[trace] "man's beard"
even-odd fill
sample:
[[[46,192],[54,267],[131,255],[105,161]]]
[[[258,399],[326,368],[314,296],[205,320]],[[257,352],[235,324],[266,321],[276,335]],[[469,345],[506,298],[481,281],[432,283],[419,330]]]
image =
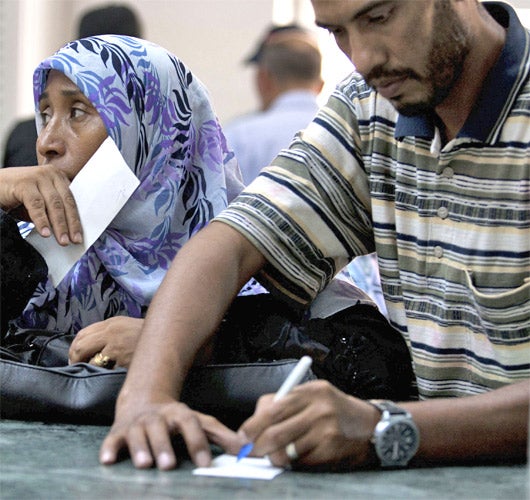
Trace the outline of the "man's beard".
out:
[[[435,13],[433,21],[432,45],[426,70],[426,76],[421,76],[412,70],[391,72],[385,72],[384,68],[375,69],[370,78],[385,76],[397,76],[401,75],[421,82],[427,89],[422,99],[415,102],[401,102],[397,99],[391,101],[399,113],[408,116],[423,114],[431,111],[438,105],[444,101],[454,87],[462,73],[465,61],[470,49],[470,38],[467,30],[454,11],[449,1],[441,0],[435,3]]]

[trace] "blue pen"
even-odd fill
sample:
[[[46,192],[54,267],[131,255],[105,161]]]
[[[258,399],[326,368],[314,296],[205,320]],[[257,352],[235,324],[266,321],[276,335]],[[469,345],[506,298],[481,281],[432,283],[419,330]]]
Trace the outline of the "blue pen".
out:
[[[312,363],[312,358],[308,356],[303,356],[290,373],[274,396],[273,401],[277,401],[287,394],[299,383],[306,374]],[[248,443],[242,446],[237,456],[237,462],[249,455],[253,448],[253,443]]]

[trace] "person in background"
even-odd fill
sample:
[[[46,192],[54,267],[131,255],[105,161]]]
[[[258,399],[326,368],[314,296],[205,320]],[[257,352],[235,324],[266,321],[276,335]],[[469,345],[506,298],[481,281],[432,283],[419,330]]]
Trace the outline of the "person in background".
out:
[[[245,62],[255,65],[255,85],[261,105],[259,111],[240,117],[224,125],[225,135],[239,162],[245,184],[249,184],[264,166],[268,165],[280,150],[288,146],[296,133],[305,127],[313,118],[318,110],[317,97],[323,86],[321,75],[321,54],[315,34],[295,24],[271,27],[254,53]]]
[[[133,37],[142,38],[143,34],[143,29],[141,19],[133,8],[129,5],[113,3],[112,4],[101,6],[85,12],[80,19],[78,30],[78,39],[98,35],[111,34],[124,35]]]
[[[232,453],[251,441],[255,456],[267,455],[275,466],[354,469],[377,464],[392,468],[421,464],[526,460],[530,398],[530,232],[530,31],[522,26],[513,8],[506,3],[471,0],[374,1],[370,0],[312,0],[317,25],[328,29],[359,72],[338,86],[314,120],[219,216],[182,247],[150,305],[132,362],[117,402],[114,423],[99,451],[102,464],[116,463],[122,450],[128,449],[135,467],[169,469],[177,465],[171,435],[182,434],[192,460],[201,467],[211,464],[210,440]],[[366,401],[350,396],[323,380],[304,383],[276,402],[271,394],[260,398],[254,415],[236,432],[228,432],[206,415],[198,414],[178,400],[181,388],[197,353],[213,334],[241,285],[253,276],[292,303],[305,308],[353,256],[375,251],[378,256],[389,321],[410,346],[421,401]]]
[[[110,34],[119,34],[142,38],[141,22],[136,12],[128,5],[112,4],[111,5],[99,7],[88,11],[80,18],[77,30],[78,38],[83,38],[95,35]],[[24,166],[37,165],[37,157],[35,147],[37,136],[37,130],[34,116],[17,122],[7,136],[2,165],[3,167]]]
[[[317,98],[322,89],[323,83],[321,72],[322,58],[315,33],[296,24],[270,27],[252,55],[247,58],[246,63],[255,66],[255,87],[259,96],[261,107],[259,111],[238,118],[224,125],[224,131],[230,146],[234,150],[240,166],[245,184],[250,184],[264,166],[269,165],[280,150],[287,147],[298,132],[306,127],[314,117],[318,110]],[[358,256],[342,270],[340,277],[365,291],[377,305],[381,312],[386,315],[386,308],[382,295],[376,255]]]
[[[152,298],[176,253],[189,238],[203,227],[239,193],[243,186],[234,153],[229,150],[204,86],[179,59],[155,44],[132,37],[104,35],[71,42],[39,65],[34,74],[34,93],[39,134],[37,142],[38,166],[0,169],[0,208],[23,220],[31,220],[43,237],[52,234],[63,245],[81,242],[82,230],[68,185],[107,136],[113,139],[129,167],[140,180],[138,188],[106,229],[55,288],[48,279],[40,282],[21,315],[10,322],[6,342],[28,328],[82,335],[83,339],[75,348],[79,361],[90,361],[97,352],[121,366],[126,366],[134,348],[138,328]],[[114,64],[107,64],[109,55]]]

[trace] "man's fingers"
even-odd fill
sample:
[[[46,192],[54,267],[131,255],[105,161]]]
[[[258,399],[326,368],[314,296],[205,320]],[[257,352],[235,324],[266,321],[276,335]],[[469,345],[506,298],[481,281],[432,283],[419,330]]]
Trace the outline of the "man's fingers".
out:
[[[255,413],[244,422],[239,428],[238,433],[240,436],[244,436],[254,440],[274,422],[274,415],[269,408],[272,403],[273,395],[266,395],[260,397],[258,400]]]
[[[196,415],[199,420],[201,427],[205,433],[209,441],[219,446],[228,453],[233,454],[237,454],[241,447],[249,441],[242,438],[242,436],[226,426],[214,417],[213,416],[196,412]]]
[[[135,468],[145,468],[152,467],[155,463],[160,470],[167,470],[177,467],[177,459],[172,441],[172,436],[181,434],[187,447],[190,457],[197,466],[208,466],[211,462],[210,447],[197,413],[181,403],[176,402],[168,404],[155,405],[132,420],[112,428],[102,444],[99,455],[101,464],[112,464],[116,462],[120,451],[128,449]]]
[[[209,445],[199,420],[194,412],[187,407],[184,407],[184,411],[179,420],[179,428],[186,445],[188,451],[193,462],[200,467],[206,467],[210,465],[211,461],[211,454]]]
[[[156,461],[157,468],[161,470],[169,470],[175,468],[177,465],[177,461],[173,447],[170,438],[171,433],[164,419],[158,418],[146,425],[146,433],[152,456],[153,456]]]
[[[99,454],[99,460],[101,464],[105,465],[109,465],[115,463],[121,450],[122,450],[126,447],[126,443],[123,435],[112,431],[112,428],[111,430],[102,443]]]
[[[152,467],[154,463],[154,459],[151,451],[145,429],[145,425],[140,424],[138,425],[132,425],[129,429],[127,435],[127,440],[129,452],[132,460],[135,467],[141,469]]]

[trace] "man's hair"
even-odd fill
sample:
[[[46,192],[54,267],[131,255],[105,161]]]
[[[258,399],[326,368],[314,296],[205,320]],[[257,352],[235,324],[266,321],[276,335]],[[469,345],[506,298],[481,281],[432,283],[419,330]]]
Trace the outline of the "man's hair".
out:
[[[85,13],[80,20],[78,32],[79,38],[108,34],[125,35],[137,37],[142,37],[142,32],[140,22],[136,14],[130,7],[123,5],[112,4],[107,6],[91,10]]]
[[[322,57],[320,51],[316,42],[311,35],[299,33],[278,34],[278,38],[271,38],[263,47],[261,55],[258,64],[263,66],[277,78],[280,82],[297,81],[315,81],[321,79],[321,71]]]

